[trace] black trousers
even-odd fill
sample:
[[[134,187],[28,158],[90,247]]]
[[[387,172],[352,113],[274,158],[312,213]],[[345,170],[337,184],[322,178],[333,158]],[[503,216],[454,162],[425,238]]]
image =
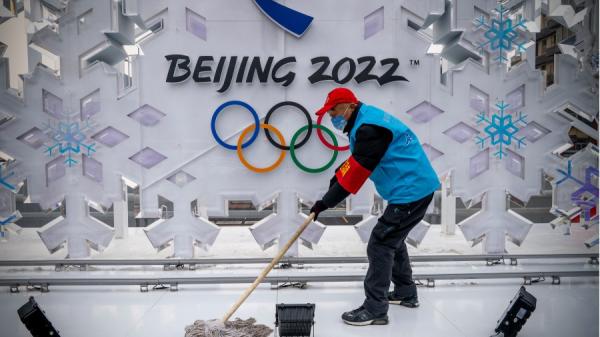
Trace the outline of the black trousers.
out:
[[[433,193],[413,202],[401,204],[389,204],[371,233],[367,248],[369,266],[364,283],[364,287],[366,298],[363,305],[372,314],[379,315],[387,313],[389,306],[387,296],[391,282],[394,282],[394,294],[401,297],[417,295],[417,290],[412,278],[412,271],[405,241],[408,234],[423,218],[430,203],[433,198]]]

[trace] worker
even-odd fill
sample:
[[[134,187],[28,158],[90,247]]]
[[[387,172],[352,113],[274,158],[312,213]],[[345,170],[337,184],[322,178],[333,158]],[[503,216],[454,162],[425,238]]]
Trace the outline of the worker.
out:
[[[315,214],[315,221],[321,212],[336,205],[350,195],[357,193],[368,177],[372,180],[379,195],[389,203],[373,229],[367,246],[368,268],[364,283],[365,299],[362,305],[354,310],[343,313],[342,320],[349,325],[386,325],[389,321],[387,313],[390,304],[397,304],[412,308],[419,306],[416,286],[412,278],[412,271],[405,241],[412,228],[422,220],[433,197],[434,192],[440,185],[437,175],[430,163],[416,135],[399,119],[380,109],[360,102],[351,90],[344,88],[336,88],[329,93],[323,107],[317,111],[316,115],[329,114],[333,126],[348,135],[351,152],[351,156],[338,168],[330,182],[330,187],[321,200],[316,201],[310,211]],[[389,291],[391,281],[394,285],[393,291]]]

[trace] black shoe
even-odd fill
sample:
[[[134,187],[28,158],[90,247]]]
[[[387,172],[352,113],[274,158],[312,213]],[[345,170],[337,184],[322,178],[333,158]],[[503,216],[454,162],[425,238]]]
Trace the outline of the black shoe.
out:
[[[342,319],[346,324],[358,326],[375,325],[387,325],[389,322],[387,314],[376,316],[372,314],[366,309],[362,306],[354,310],[346,312],[342,315]]]
[[[388,292],[388,300],[390,304],[392,304],[401,305],[406,307],[413,308],[419,307],[419,303],[417,295],[406,297],[399,297],[390,292],[389,294]]]

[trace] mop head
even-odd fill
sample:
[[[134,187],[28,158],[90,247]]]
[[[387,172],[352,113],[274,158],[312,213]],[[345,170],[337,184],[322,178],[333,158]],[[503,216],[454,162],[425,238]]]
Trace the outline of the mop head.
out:
[[[246,320],[237,318],[233,321],[228,321],[224,324],[219,320],[207,320],[209,321],[197,320],[192,325],[185,327],[185,337],[267,337],[274,331],[265,325],[256,324],[255,326],[256,321],[253,317]]]

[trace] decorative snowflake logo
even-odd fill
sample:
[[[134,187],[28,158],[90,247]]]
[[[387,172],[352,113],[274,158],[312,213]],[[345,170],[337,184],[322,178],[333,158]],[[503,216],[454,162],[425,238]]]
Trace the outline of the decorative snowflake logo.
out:
[[[594,175],[598,180],[599,172],[598,168],[590,166],[586,168],[584,182],[572,175],[572,163],[569,159],[566,173],[563,169],[556,169],[563,176],[556,184],[557,186],[567,180],[571,180],[578,184],[581,187],[571,194],[571,202],[583,210],[584,219],[589,222],[592,217],[592,210],[598,203],[599,192],[598,187],[594,185],[593,180]]]
[[[503,146],[508,146],[516,142],[518,148],[525,145],[525,136],[519,138],[514,135],[521,129],[517,124],[522,124],[522,128],[527,125],[526,116],[519,112],[518,117],[514,122],[510,113],[504,114],[509,106],[509,105],[502,101],[494,105],[498,108],[498,113],[493,114],[491,120],[487,117],[485,112],[481,112],[478,114],[477,123],[478,125],[484,122],[488,125],[484,130],[487,135],[486,137],[476,136],[477,140],[476,143],[480,145],[483,150],[486,140],[490,139],[491,145],[495,146],[498,150],[493,154],[501,159],[507,154],[503,151]]]
[[[85,133],[92,129],[88,120],[81,123],[77,121],[73,122],[69,121],[63,122],[63,121],[53,124],[49,123],[45,125],[47,132],[53,143],[49,146],[46,147],[46,151],[50,157],[57,154],[62,155],[66,155],[65,163],[70,167],[78,163],[79,162],[72,157],[85,151],[86,151],[85,155],[91,156],[94,151],[95,143],[86,143],[87,137]]]
[[[3,166],[4,165],[0,165],[0,186],[2,186],[12,191],[13,191],[17,188],[16,187],[8,182],[8,178],[12,177],[15,173],[14,171],[7,172],[9,173],[5,175],[4,176],[2,172]]]
[[[506,9],[501,4],[497,8],[493,9],[496,17],[487,22],[483,16],[478,17],[474,22],[476,30],[481,29],[485,30],[484,36],[486,40],[478,45],[478,49],[481,55],[486,48],[493,53],[498,53],[498,55],[494,60],[504,63],[508,62],[508,59],[505,55],[516,48],[518,52],[525,52],[525,41],[519,41],[519,27],[526,31],[525,20],[520,18],[515,24],[508,14],[510,10]]]

